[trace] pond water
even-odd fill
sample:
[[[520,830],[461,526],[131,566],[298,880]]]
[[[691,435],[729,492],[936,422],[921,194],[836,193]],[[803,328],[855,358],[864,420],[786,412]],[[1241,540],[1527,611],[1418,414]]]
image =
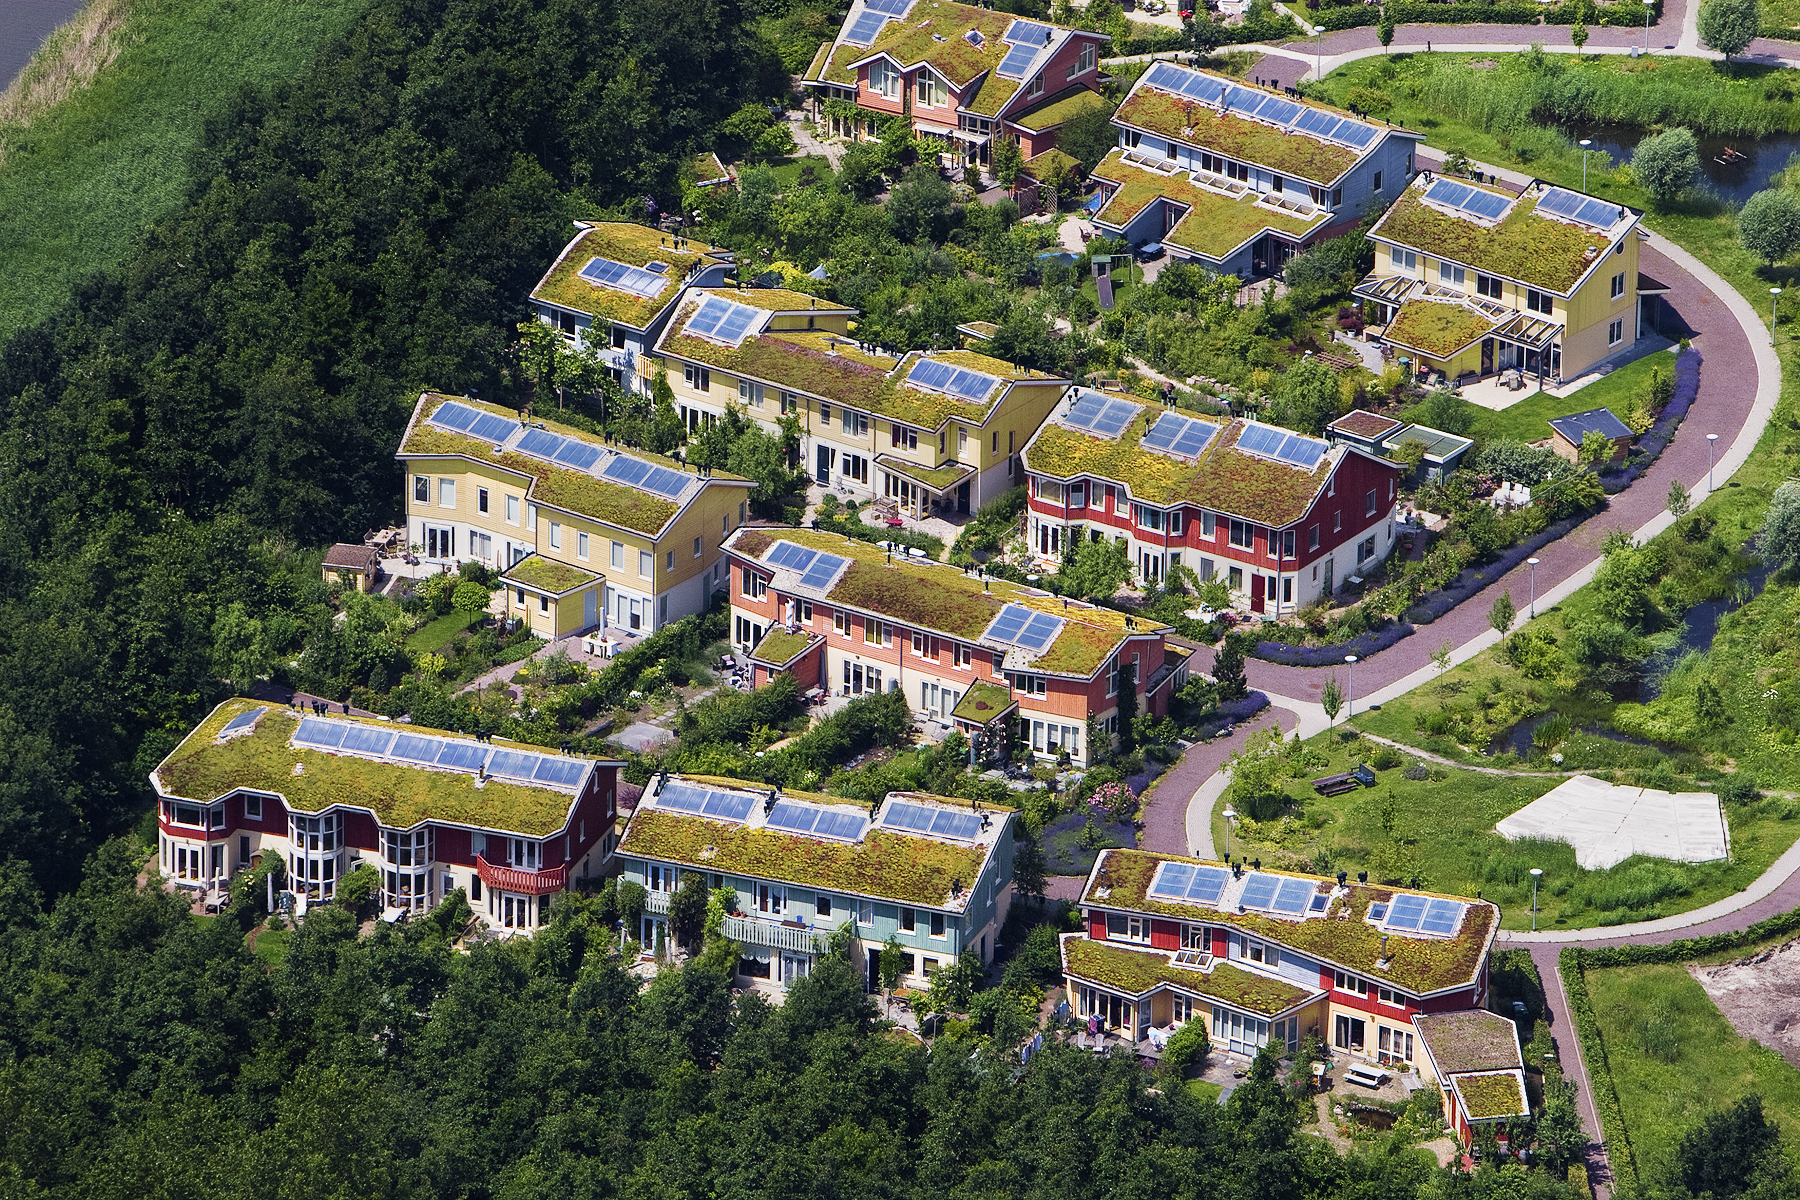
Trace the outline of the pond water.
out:
[[[1494,736],[1489,745],[1489,755],[1497,755],[1510,752],[1523,759],[1529,756],[1533,748],[1532,735],[1537,727],[1555,718],[1556,712],[1546,712],[1519,722],[1510,728]],[[1633,737],[1610,729],[1589,726],[1572,729],[1571,735],[1578,733],[1622,744],[1642,746],[1669,753],[1673,749],[1652,741]]]
[[[5,0],[0,5],[0,83],[9,82],[16,76],[48,34],[82,9],[84,0]]]
[[[1779,134],[1760,139],[1705,136],[1698,138],[1704,184],[1709,191],[1735,204],[1747,200],[1751,195],[1768,187],[1771,176],[1785,168],[1791,155],[1800,154],[1800,134]],[[1605,169],[1609,164],[1626,162],[1647,131],[1635,127],[1603,126],[1569,129],[1571,139],[1591,138],[1589,170]],[[1728,150],[1742,157],[1734,161]]]
[[[1383,1109],[1353,1106],[1347,1111],[1350,1119],[1365,1128],[1384,1132],[1392,1129],[1397,1122],[1397,1114]]]
[[[1687,611],[1678,642],[1670,651],[1653,659],[1647,664],[1643,682],[1639,688],[1639,698],[1646,702],[1655,698],[1660,692],[1661,681],[1672,666],[1688,651],[1710,649],[1719,623],[1725,614],[1742,606],[1734,588],[1721,598],[1697,604]],[[1761,594],[1771,570],[1771,566],[1759,562],[1737,581],[1748,586],[1747,600]],[[1753,552],[1753,546],[1746,545],[1746,550]]]

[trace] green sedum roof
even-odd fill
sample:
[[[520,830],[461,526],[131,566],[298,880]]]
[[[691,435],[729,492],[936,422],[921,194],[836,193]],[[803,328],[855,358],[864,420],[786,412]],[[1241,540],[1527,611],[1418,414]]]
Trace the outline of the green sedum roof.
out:
[[[1423,178],[1405,189],[1370,233],[1370,238],[1397,243],[1426,255],[1522,282],[1529,286],[1567,295],[1593,263],[1613,246],[1606,233],[1536,215],[1537,195],[1520,196],[1501,220],[1490,227],[1436,210],[1425,203]],[[1512,199],[1511,194],[1497,188],[1484,188]],[[1457,180],[1463,185],[1477,187],[1466,180]],[[1628,226],[1621,236],[1630,236]]]
[[[1174,966],[1166,954],[1117,947],[1074,933],[1063,938],[1064,966],[1068,974],[1137,998],[1167,984],[1256,1013],[1273,1017],[1315,997],[1316,992],[1216,961],[1209,972]]]
[[[422,396],[396,457],[456,455],[480,464],[501,467],[534,480],[529,493],[532,501],[654,537],[660,535],[682,508],[680,503],[510,450],[496,455],[491,443],[425,423],[441,403],[452,401],[512,420],[519,418],[515,411],[467,398],[428,393]],[[533,417],[534,423],[542,423],[549,432],[599,445],[605,444],[590,434],[555,421]],[[682,463],[632,447],[626,452],[649,463],[685,471]],[[728,473],[714,472],[704,483],[745,484],[749,482]]]
[[[503,581],[518,584],[557,596],[563,595],[600,578],[597,574],[541,555],[535,552],[513,565],[500,576]]]
[[[714,294],[737,303],[768,311],[789,313],[856,314],[856,309],[791,289],[747,287],[739,289],[720,287],[697,289],[695,294]]]
[[[953,718],[967,722],[984,725],[995,720],[1017,706],[1009,689],[985,680],[976,680],[970,684],[951,714]]]
[[[752,652],[752,657],[764,662],[785,667],[810,646],[817,636],[801,631],[791,632],[779,625],[773,625]]]
[[[1528,1113],[1521,1077],[1515,1070],[1492,1074],[1468,1074],[1452,1076],[1451,1083],[1462,1099],[1471,1120],[1494,1119]]]
[[[1387,327],[1383,339],[1400,347],[1413,349],[1433,359],[1444,359],[1452,356],[1495,328],[1498,322],[1469,306],[1456,301],[1419,298],[1404,303]]]
[[[952,881],[958,879],[972,889],[989,851],[984,845],[957,845],[873,828],[858,843],[839,843],[641,807],[632,817],[616,853],[702,867],[710,871],[748,876],[942,908],[950,907]],[[724,781],[741,789],[743,781]],[[829,804],[846,802],[823,797]]]
[[[1113,150],[1093,172],[1095,177],[1119,185],[1094,219],[1099,224],[1121,229],[1161,197],[1188,208],[1182,218],[1162,236],[1162,241],[1222,263],[1241,247],[1271,230],[1297,240],[1322,227],[1330,217],[1327,209],[1317,209],[1310,218],[1255,202],[1258,194],[1251,191],[1234,198],[1194,184],[1182,173],[1165,176],[1125,162],[1122,150]]]
[[[918,482],[934,492],[941,492],[975,473],[976,468],[955,462],[936,468],[927,468],[892,454],[883,453],[876,456],[877,465]]]
[[[733,553],[760,559],[777,539],[851,559],[829,593],[827,600],[974,643],[1006,603],[1016,603],[1061,617],[1063,627],[1043,655],[1020,669],[1090,679],[1129,636],[1167,632],[1167,627],[1139,618],[1136,630],[1126,629],[1127,613],[1070,602],[1065,610],[1061,600],[1000,579],[983,580],[954,567],[898,557],[890,564],[881,547],[820,529],[747,528],[735,532],[724,544]]]
[[[1187,100],[1141,85],[1122,104],[1113,118],[1118,123],[1320,185],[1329,185],[1346,174],[1362,155],[1350,148],[1219,111],[1203,103]],[[1236,86],[1235,81],[1221,80],[1221,84]]]
[[[691,271],[708,258],[723,259],[727,253],[702,243],[688,242],[685,248],[676,249],[673,237],[650,227],[621,222],[591,223],[568,244],[531,293],[533,299],[644,330],[677,295]],[[667,284],[656,296],[648,298],[587,282],[578,272],[595,256],[639,267],[651,262],[668,263]]]
[[[1094,108],[1112,108],[1103,96],[1084,85],[1078,84],[1067,88],[1028,107],[1006,119],[1011,123],[1034,132],[1039,132],[1056,127],[1073,117]]]
[[[1165,861],[1219,865],[1202,859],[1125,849],[1103,850],[1082,898],[1082,903],[1123,910],[1152,913],[1183,920],[1226,924],[1266,938],[1332,965],[1383,979],[1406,991],[1423,994],[1472,984],[1480,970],[1498,914],[1491,903],[1456,898],[1469,906],[1454,938],[1422,938],[1388,933],[1386,969],[1376,969],[1382,953],[1382,930],[1364,920],[1371,903],[1392,899],[1394,889],[1351,884],[1345,897],[1334,898],[1323,917],[1295,921],[1278,919],[1250,912],[1225,912],[1214,908],[1152,900],[1146,893],[1158,865]]]
[[[240,788],[281,796],[289,809],[317,813],[338,804],[371,810],[385,827],[410,828],[428,819],[525,836],[546,836],[565,827],[575,796],[550,788],[490,780],[479,786],[473,774],[402,765],[290,746],[289,741],[303,715],[280,706],[268,706],[253,732],[217,744],[216,735],[233,716],[259,705],[255,700],[240,699],[223,702],[155,770],[164,793],[205,804]],[[458,734],[405,726],[409,731],[458,738]],[[391,723],[366,721],[392,730]]]

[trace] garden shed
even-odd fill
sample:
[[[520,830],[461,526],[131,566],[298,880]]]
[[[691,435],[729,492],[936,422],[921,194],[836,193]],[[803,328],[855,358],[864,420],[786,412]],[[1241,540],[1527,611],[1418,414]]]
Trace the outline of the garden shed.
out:
[[[1612,450],[1607,462],[1621,458],[1628,452],[1634,435],[1619,417],[1603,407],[1549,420],[1551,435],[1551,447],[1556,454],[1572,462],[1578,461],[1580,445],[1589,432],[1597,431],[1612,443]]]
[[[328,549],[323,560],[323,577],[325,582],[334,583],[366,593],[373,589],[379,570],[379,558],[375,548],[365,545],[338,543]]]

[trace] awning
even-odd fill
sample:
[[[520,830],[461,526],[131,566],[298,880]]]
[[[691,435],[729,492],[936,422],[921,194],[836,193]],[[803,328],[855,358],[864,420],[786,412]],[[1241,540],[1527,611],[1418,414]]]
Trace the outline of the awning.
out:
[[[1529,349],[1540,350],[1549,346],[1561,335],[1563,328],[1562,324],[1522,313],[1494,331],[1493,336],[1515,343]]]
[[[1139,248],[1141,253],[1153,255],[1160,252],[1163,248],[1161,242],[1153,242],[1145,244]]]
[[[933,130],[932,132],[946,134],[955,139],[967,142],[977,147],[991,141],[994,134],[965,130],[959,128],[950,130]]]
[[[1372,274],[1363,278],[1353,289],[1353,295],[1380,303],[1391,305],[1399,305],[1405,301],[1413,289],[1417,281],[1407,276],[1397,275],[1381,277]]]
[[[976,473],[977,467],[959,463],[951,463],[939,468],[928,468],[887,453],[879,453],[874,461],[878,467],[918,484],[929,494],[940,495],[957,486]]]
[[[1081,212],[1095,213],[1103,206],[1107,198],[1108,193],[1100,189],[1081,206]]]
[[[1641,271],[1637,274],[1637,293],[1641,295],[1659,295],[1666,294],[1671,290],[1670,286]]]

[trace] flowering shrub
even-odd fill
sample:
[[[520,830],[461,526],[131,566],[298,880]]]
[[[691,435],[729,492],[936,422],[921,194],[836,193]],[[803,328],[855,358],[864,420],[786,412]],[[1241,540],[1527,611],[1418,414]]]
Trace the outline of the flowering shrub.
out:
[[[1109,814],[1120,820],[1129,819],[1138,809],[1138,800],[1124,784],[1117,782],[1108,782],[1100,785],[1089,795],[1087,803],[1098,811]]]

